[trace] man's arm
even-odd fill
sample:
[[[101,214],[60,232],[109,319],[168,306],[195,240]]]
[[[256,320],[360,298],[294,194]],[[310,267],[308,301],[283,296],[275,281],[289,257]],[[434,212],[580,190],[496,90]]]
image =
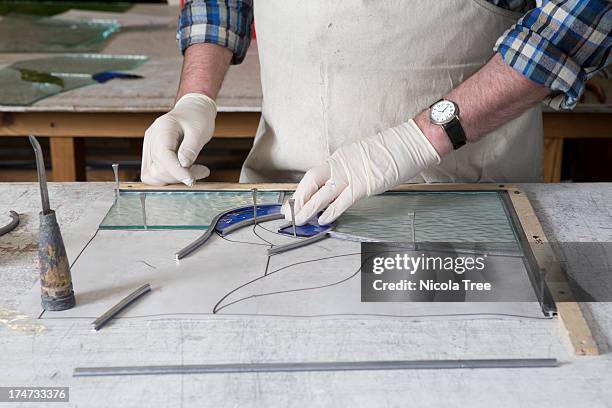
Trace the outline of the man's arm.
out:
[[[610,63],[612,20],[612,2],[604,0],[540,0],[535,8],[528,12],[497,41],[495,55],[484,67],[446,96],[460,106],[460,118],[468,139],[472,142],[517,116],[533,105],[544,99],[554,108],[571,109],[576,103],[585,86],[585,82],[598,71]],[[323,164],[308,171],[298,186],[295,195],[296,222],[303,223],[327,207],[319,219],[320,224],[332,222],[354,203],[363,197],[380,193],[417,175],[430,166],[440,162],[440,157],[451,151],[452,145],[441,127],[429,124],[428,111],[423,111],[414,119],[354,143],[341,147]]]
[[[460,107],[460,120],[469,142],[473,142],[523,113],[527,109],[540,102],[550,93],[550,89],[542,85],[535,83],[508,66],[501,58],[498,53],[480,70],[446,95],[445,98],[454,102]],[[415,118],[415,122],[434,147],[441,157],[452,150],[452,146],[448,137],[442,127],[430,123],[428,110],[424,110]]]
[[[213,136],[216,113],[216,98],[230,63],[239,64],[244,58],[250,42],[251,26],[253,17],[252,0],[187,0],[181,11],[177,32],[177,38],[184,56],[180,85],[176,96],[174,108],[154,121],[145,133],[141,171],[141,178],[144,183],[155,185],[161,185],[181,182],[190,186],[197,180],[207,177],[210,173],[209,168],[194,163],[200,151]]]
[[[204,94],[214,100],[217,96],[233,56],[232,51],[228,49],[215,44],[202,43],[192,45],[185,51],[179,88],[176,97],[177,102],[183,96],[189,93],[199,93]]]
[[[331,223],[353,204],[363,197],[381,193],[394,186],[412,178],[428,167],[440,162],[440,158],[452,150],[451,142],[442,127],[430,123],[428,110],[424,110],[413,120],[390,129],[385,130],[376,135],[342,147],[331,156],[327,163],[309,170],[298,186],[295,193],[296,223],[303,224],[320,211],[325,210],[318,221],[323,224]],[[511,68],[497,54],[482,68],[444,97],[453,101],[460,107],[460,119],[468,141],[473,142],[512,119],[518,116],[530,107],[540,102],[550,93],[550,89],[528,79]],[[284,212],[287,218],[289,213],[284,207]]]
[[[186,0],[180,14],[177,31],[179,46],[184,55],[180,86],[177,93],[176,100],[180,99],[184,95],[190,93],[202,93],[215,100],[230,63],[237,64],[241,63],[245,56],[251,40],[251,28],[253,20],[253,0]]]

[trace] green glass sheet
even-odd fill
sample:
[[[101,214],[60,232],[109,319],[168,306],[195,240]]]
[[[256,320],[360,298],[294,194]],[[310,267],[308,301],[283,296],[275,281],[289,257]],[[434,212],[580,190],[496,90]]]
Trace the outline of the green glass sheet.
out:
[[[242,206],[252,205],[252,193],[248,191],[198,191],[196,192],[121,192],[119,198],[113,205],[100,225],[100,229],[144,229],[141,195],[145,197],[145,202],[146,225],[148,229],[207,229],[214,216],[223,211]],[[257,195],[258,204],[270,204],[279,202],[280,192],[264,192],[260,191]]]
[[[44,53],[67,52],[96,52],[101,50],[110,36],[121,27],[118,23],[111,21],[94,21],[84,22],[66,21],[54,18],[34,18],[23,16],[5,16],[0,19],[0,52],[23,52],[32,53],[39,52]]]
[[[0,105],[15,105],[20,106],[29,105],[38,100],[80,87],[98,83],[91,78],[93,74],[108,71],[122,71],[135,69],[148,60],[145,56],[121,56],[94,54],[69,54],[43,58],[19,61],[7,67],[0,69]]]

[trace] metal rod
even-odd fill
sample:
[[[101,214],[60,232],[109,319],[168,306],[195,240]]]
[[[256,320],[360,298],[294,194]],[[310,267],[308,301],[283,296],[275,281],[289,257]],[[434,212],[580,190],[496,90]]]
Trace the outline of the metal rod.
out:
[[[146,212],[146,194],[142,193],[139,194],[141,204],[141,208],[143,221],[143,225],[145,230],[148,229],[147,223]]]
[[[40,188],[41,199],[42,203],[42,210],[43,214],[50,214],[50,209],[49,198],[47,186],[46,174],[44,160],[42,152],[42,148],[37,140],[33,135],[28,136],[35,153],[36,162],[38,179]]]
[[[411,220],[412,238],[412,243],[415,244],[416,244],[416,239],[415,222],[416,212],[413,211],[412,214]]]
[[[112,166],[114,174],[115,182],[115,193],[117,201],[119,199],[120,187],[119,177],[119,173],[118,168],[119,170],[119,164],[117,163],[113,163]]]
[[[414,360],[378,361],[321,362],[258,363],[186,365],[135,366],[101,367],[80,367],[74,368],[73,377],[96,376],[149,375],[180,374],[227,373],[284,372],[341,371],[405,370],[412,369],[471,369],[500,368],[547,368],[558,367],[559,363],[556,359],[487,359],[465,360]]]
[[[253,224],[256,225],[257,223],[257,192],[258,192],[257,188],[253,188],[252,190],[253,208]]]
[[[151,291],[150,284],[147,283],[137,289],[133,292],[127,296],[114,306],[102,315],[95,320],[92,324],[94,330],[99,330],[118,314],[123,310],[130,304],[145,294]]]
[[[19,214],[14,211],[10,210],[9,213],[10,218],[11,216],[11,220],[7,225],[0,227],[0,236],[2,236],[10,232],[16,228],[20,221]]]
[[[328,237],[329,235],[327,230],[311,237],[301,240],[297,240],[294,242],[288,244],[275,246],[267,250],[268,255],[273,255],[278,254],[295,249],[312,244]]]
[[[288,201],[290,207],[293,230],[293,236],[296,237],[297,235],[296,231],[295,214],[294,206],[295,204],[295,199],[291,198]]]

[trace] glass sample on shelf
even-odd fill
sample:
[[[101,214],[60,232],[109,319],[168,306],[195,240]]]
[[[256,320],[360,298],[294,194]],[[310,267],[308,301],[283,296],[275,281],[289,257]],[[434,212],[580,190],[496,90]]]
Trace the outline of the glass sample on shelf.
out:
[[[99,83],[94,79],[93,75],[104,72],[135,69],[148,60],[146,56],[122,56],[91,54],[68,54],[15,62],[11,65],[0,69],[0,105],[29,105],[41,99],[84,86]]]
[[[100,229],[146,229],[163,229],[207,229],[212,219],[218,214],[223,211],[242,206],[252,205],[252,193],[248,191],[205,191],[183,192],[128,192],[122,191],[118,199],[112,206],[100,225]],[[278,203],[280,198],[280,192],[271,192],[259,191],[257,197],[258,204],[271,204]]]
[[[28,15],[33,16],[51,16],[74,9],[91,10],[114,12],[124,12],[130,9],[134,5],[129,2],[101,2],[103,1],[95,2],[89,1],[85,2],[81,1],[62,1],[50,0],[46,1],[36,0],[2,0],[0,3],[0,16],[12,14]]]
[[[66,21],[54,18],[34,18],[26,16],[5,16],[0,18],[0,52],[52,53],[57,52],[94,52],[101,51],[109,37],[120,28],[119,23],[112,21],[98,21],[82,22]]]
[[[48,73],[55,75],[64,74],[93,74],[101,72],[110,71],[131,70],[137,68],[147,61],[148,57],[141,55],[119,55],[97,54],[65,54],[35,59],[18,61],[10,65],[12,68],[17,70],[24,69]]]

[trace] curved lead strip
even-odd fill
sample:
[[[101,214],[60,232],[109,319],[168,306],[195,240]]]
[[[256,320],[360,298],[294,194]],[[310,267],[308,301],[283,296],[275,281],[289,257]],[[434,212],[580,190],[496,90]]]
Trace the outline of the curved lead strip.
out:
[[[8,224],[2,227],[0,227],[0,236],[2,236],[8,233],[16,228],[20,221],[19,214],[14,211],[10,210],[9,213],[11,220]]]
[[[175,255],[175,260],[177,261],[187,256],[193,252],[201,246],[208,240],[215,230],[216,225],[219,220],[220,219],[227,214],[236,210],[232,209],[218,214],[212,219],[206,232],[197,239],[179,251]]]
[[[175,260],[180,260],[192,253],[204,244],[211,237],[215,230],[220,219],[227,215],[247,208],[243,206],[230,209],[217,214],[211,221],[208,228],[204,234],[184,248],[179,251],[175,254]],[[222,236],[224,236],[229,233],[243,227],[254,224],[254,219],[250,219],[246,219],[237,223],[227,227],[221,231],[219,231]],[[270,214],[257,217],[257,222],[265,221],[269,221],[282,218],[283,214],[277,213],[279,214]]]

